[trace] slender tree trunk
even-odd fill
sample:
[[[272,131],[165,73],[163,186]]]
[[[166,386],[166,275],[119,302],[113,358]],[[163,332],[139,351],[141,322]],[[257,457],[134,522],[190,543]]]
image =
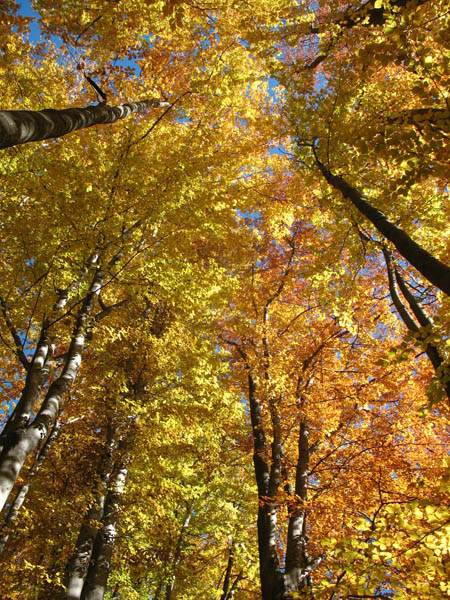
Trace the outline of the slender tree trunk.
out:
[[[83,520],[72,557],[67,567],[66,578],[66,592],[63,596],[68,600],[80,600],[83,588],[88,572],[90,562],[98,529],[98,523],[103,520],[106,496],[111,474],[114,458],[114,449],[116,443],[115,436],[115,432],[112,427],[108,427],[108,429],[105,452],[100,470],[100,487],[98,496],[87,512]]]
[[[264,426],[260,404],[256,396],[256,385],[250,372],[248,376],[249,384],[249,398],[254,446],[253,460],[258,491],[258,498],[259,502],[257,524],[262,600],[281,600],[283,592],[283,581],[276,546],[276,531],[277,519],[276,508],[270,500],[269,486],[273,488],[273,481],[274,469],[269,470],[265,457],[266,451],[266,444]]]
[[[175,584],[177,572],[181,559],[184,542],[186,531],[189,525],[192,515],[192,504],[188,504],[185,515],[180,532],[178,538],[174,556],[172,562],[172,571],[170,577],[170,581],[166,583],[165,596],[165,600],[171,600],[172,594]]]
[[[169,107],[170,103],[152,99],[132,103],[128,103],[118,106],[111,106],[104,104],[95,105],[82,108],[71,108],[59,110],[49,109],[38,111],[23,111],[19,110],[5,111],[0,111],[0,148],[5,148],[29,142],[61,137],[73,131],[93,126],[93,125],[113,123],[134,113],[142,112],[148,108]]]
[[[221,600],[227,600],[228,592],[230,587],[231,577],[233,567],[234,559],[234,542],[230,545],[229,554],[227,565],[224,579],[223,588],[222,587],[223,592],[221,596]]]
[[[20,398],[14,410],[9,417],[7,422],[0,436],[0,455],[4,447],[7,447],[14,437],[14,432],[27,426],[40,395],[42,387],[49,372],[48,366],[48,362],[53,353],[53,347],[50,343],[45,327],[43,327],[32,361],[28,369],[24,387]]]
[[[45,438],[49,429],[55,421],[64,395],[71,387],[76,377],[81,362],[85,341],[86,328],[96,298],[100,291],[104,276],[99,268],[93,278],[90,289],[79,311],[65,363],[62,373],[50,386],[40,410],[31,424],[15,430],[12,438],[4,448],[0,458],[0,510],[3,508],[14,485],[26,459],[38,446],[41,440]]]
[[[53,319],[57,318],[66,305],[71,293],[79,287],[85,278],[87,273],[92,272],[99,257],[98,253],[93,253],[87,261],[79,276],[75,278],[67,288],[58,291],[58,296],[50,314],[45,318],[31,363],[24,364],[27,372],[25,383],[21,396],[15,408],[9,417],[0,435],[0,455],[8,440],[14,439],[14,431],[25,428],[29,423],[32,415],[36,410],[36,406],[40,397],[42,389],[50,373],[50,364],[54,351],[54,346],[51,342],[50,331]],[[8,326],[12,333],[17,335],[14,326],[9,321]],[[6,319],[6,303],[0,299]]]
[[[44,461],[52,445],[59,435],[62,424],[60,420],[57,420],[54,425],[45,443],[40,451],[37,459],[27,476],[27,482],[20,487],[7,513],[1,528],[0,543],[0,555],[1,555],[9,538],[11,529],[25,500],[33,480],[41,468]]]
[[[416,333],[418,330],[418,326],[403,303],[400,297],[397,284],[397,280],[392,262],[392,257],[390,251],[384,245],[382,249],[387,268],[389,291],[394,305],[401,318],[409,331]]]
[[[241,570],[235,579],[225,600],[232,600],[233,597],[239,583],[243,577],[243,571]]]
[[[450,296],[450,267],[440,261],[414,241],[408,234],[388,219],[385,214],[373,206],[363,195],[340,176],[333,175],[330,171],[316,156],[316,161],[325,179],[357,208],[386,238],[394,244],[400,254],[428,280],[448,296]]]
[[[304,590],[307,586],[307,580],[306,569],[308,565],[306,550],[306,511],[303,504],[307,499],[307,486],[309,467],[309,434],[307,422],[304,418],[301,422],[298,443],[298,457],[296,469],[295,500],[295,504],[289,518],[284,580],[286,591],[286,598],[295,598],[295,593]]]
[[[90,564],[81,595],[82,600],[103,600],[106,591],[113,553],[117,536],[117,527],[128,471],[128,465],[131,458],[131,446],[133,439],[133,433],[129,430],[119,449],[121,456],[116,466],[116,470],[106,496],[101,530],[97,534]]]
[[[403,278],[392,263],[392,258],[388,249],[383,246],[383,252],[387,267],[389,288],[390,294],[394,305],[401,318],[410,332],[417,334],[421,329],[414,320],[401,300],[398,289],[399,286],[404,297],[407,301],[413,313],[421,327],[429,327],[429,334],[432,330],[433,324],[424,311],[419,301],[409,290]],[[429,343],[425,347],[425,351],[430,361],[433,366],[437,376],[441,381],[446,393],[448,399],[450,400],[450,382],[442,380],[442,373],[440,369],[444,361],[437,347]]]
[[[230,545],[229,555],[222,591],[221,600],[231,600],[233,596],[239,582],[243,578],[243,573],[242,569],[231,584],[232,571],[234,564],[234,542]]]

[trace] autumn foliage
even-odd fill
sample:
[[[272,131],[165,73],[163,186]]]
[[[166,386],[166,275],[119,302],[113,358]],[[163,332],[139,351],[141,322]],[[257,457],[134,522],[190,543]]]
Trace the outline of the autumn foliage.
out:
[[[450,295],[449,164],[450,15],[446,1],[422,0],[202,2],[179,0],[73,2],[68,0],[34,0],[29,4],[8,0],[0,6],[0,176],[0,364],[2,413],[0,439],[0,550],[2,599],[252,600],[439,599],[450,596],[449,321]]]

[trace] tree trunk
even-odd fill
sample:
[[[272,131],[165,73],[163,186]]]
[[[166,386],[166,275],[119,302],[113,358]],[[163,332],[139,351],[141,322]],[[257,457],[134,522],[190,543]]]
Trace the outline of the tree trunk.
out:
[[[239,582],[243,578],[243,573],[242,569],[231,584],[232,571],[234,564],[234,541],[230,547],[228,561],[222,591],[221,600],[231,600],[233,596]]]
[[[96,298],[100,291],[104,276],[99,268],[93,278],[90,289],[79,311],[65,363],[62,373],[50,386],[40,410],[31,424],[18,429],[13,432],[13,437],[4,448],[0,458],[0,510],[3,508],[14,485],[26,459],[37,447],[55,421],[64,395],[71,387],[76,377],[80,365],[85,342],[85,330]]]
[[[284,580],[286,592],[286,598],[295,597],[295,592],[300,592],[308,586],[306,570],[308,566],[308,561],[306,551],[306,511],[303,504],[307,499],[307,484],[309,468],[309,435],[308,426],[304,418],[301,422],[298,443],[298,457],[296,469],[295,500],[295,504],[289,518]],[[296,499],[300,497],[300,502]]]
[[[104,104],[95,105],[82,108],[71,108],[59,110],[49,109],[38,111],[23,111],[19,110],[5,111],[0,111],[0,148],[5,148],[30,142],[61,137],[70,132],[100,124],[113,123],[134,113],[142,112],[148,108],[169,107],[170,103],[152,99],[132,103],[128,103],[118,106],[111,106]]]
[[[39,453],[37,460],[28,473],[27,482],[20,487],[8,511],[1,528],[0,543],[0,555],[1,555],[9,538],[10,531],[27,496],[32,481],[40,469],[52,445],[59,434],[62,424],[60,420],[57,420],[53,426],[52,430],[45,443]]]
[[[87,512],[83,520],[72,557],[67,567],[66,578],[66,592],[64,596],[67,600],[80,600],[83,588],[88,572],[90,562],[98,529],[97,523],[101,522],[104,515],[105,501],[113,464],[114,456],[114,449],[116,442],[113,428],[108,426],[108,429],[105,452],[100,470],[100,487],[98,496]]]
[[[101,530],[97,534],[87,575],[83,588],[81,598],[83,600],[103,600],[111,567],[111,561],[117,536],[117,527],[128,471],[128,467],[131,457],[131,451],[130,446],[133,440],[133,432],[128,430],[126,437],[121,443],[119,450],[121,454],[118,460],[113,478],[106,496]],[[134,418],[132,424],[136,423]]]
[[[363,215],[369,219],[379,232],[394,244],[400,254],[428,280],[448,296],[450,296],[450,267],[440,261],[414,241],[408,234],[388,219],[385,214],[373,206],[363,195],[340,176],[333,175],[330,171],[316,156],[316,161],[325,179],[357,208]]]
[[[259,555],[262,600],[281,600],[283,592],[283,581],[276,546],[276,531],[277,519],[276,508],[269,499],[269,487],[273,487],[274,468],[270,472],[265,458],[266,450],[266,442],[261,407],[256,396],[256,385],[250,373],[249,377],[249,398],[254,446],[253,460],[258,491],[258,499],[259,503],[257,523]]]
[[[20,398],[14,410],[9,417],[7,422],[0,436],[0,453],[13,439],[15,431],[27,426],[40,395],[42,387],[49,372],[48,368],[48,359],[53,355],[53,347],[50,343],[45,327],[43,327],[32,361],[28,369],[24,387]]]
[[[174,556],[172,562],[172,572],[170,576],[170,581],[166,585],[165,596],[165,600],[171,600],[172,594],[175,584],[177,572],[179,565],[181,561],[181,556],[184,542],[185,534],[192,516],[192,504],[188,504],[183,522],[178,538]]]
[[[401,318],[409,331],[415,334],[419,333],[420,329],[401,300],[397,287],[397,283],[404,297],[407,301],[413,313],[421,327],[429,327],[429,333],[432,333],[433,324],[425,313],[418,299],[413,296],[402,277],[392,263],[392,258],[388,249],[384,247],[382,248],[387,267],[389,288],[390,294],[394,305]],[[450,401],[450,382],[446,381],[439,369],[444,362],[437,348],[433,344],[427,343],[424,350],[433,366],[437,376],[440,380],[448,398]]]

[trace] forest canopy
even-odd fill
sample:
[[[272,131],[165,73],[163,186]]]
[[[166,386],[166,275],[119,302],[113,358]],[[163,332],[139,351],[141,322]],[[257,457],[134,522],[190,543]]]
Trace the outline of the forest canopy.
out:
[[[0,397],[0,526],[1,600],[358,600],[437,600],[450,597],[450,202],[448,185],[450,150],[450,9],[445,0],[31,0],[0,3]]]

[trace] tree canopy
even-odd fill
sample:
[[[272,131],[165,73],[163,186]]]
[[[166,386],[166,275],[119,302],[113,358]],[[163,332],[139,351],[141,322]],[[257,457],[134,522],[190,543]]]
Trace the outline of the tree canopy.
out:
[[[0,437],[0,535],[1,597],[7,600],[253,600],[423,600],[450,597],[450,551],[450,232],[449,165],[450,13],[444,0],[304,0],[215,0],[97,0],[93,2],[62,0],[5,1],[0,5],[0,267],[0,366],[2,411]]]

